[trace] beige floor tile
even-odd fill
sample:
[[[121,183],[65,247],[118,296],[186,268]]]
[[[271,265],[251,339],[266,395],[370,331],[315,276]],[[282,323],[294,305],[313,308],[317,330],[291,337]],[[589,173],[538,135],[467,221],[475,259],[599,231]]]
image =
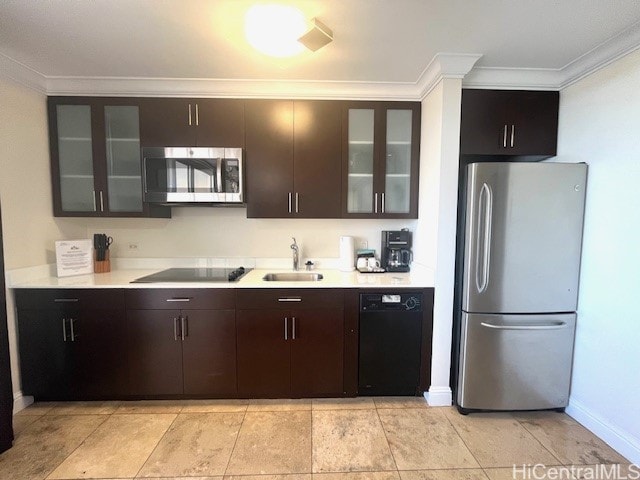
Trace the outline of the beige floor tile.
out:
[[[243,420],[244,413],[204,413],[184,414],[178,416],[146,462],[138,475],[140,477],[152,477],[208,475],[212,476],[224,474]]]
[[[596,436],[569,416],[555,412],[529,412],[515,415],[522,425],[564,464],[595,464],[628,463],[628,461]]]
[[[437,409],[412,409],[378,409],[378,413],[384,429],[397,466],[399,470],[443,469],[458,468],[471,468],[479,466],[471,453],[446,417],[444,413]]]
[[[249,403],[249,400],[239,399],[214,399],[210,400],[189,400],[185,401],[181,413],[216,413],[227,412],[231,413],[236,412],[245,412]]]
[[[42,417],[43,416],[27,415],[14,415],[12,421],[13,425],[14,437],[17,438],[25,429],[28,426]]]
[[[40,416],[44,415],[50,411],[56,404],[52,402],[37,402],[30,405],[16,414],[17,416],[30,415]]]
[[[313,476],[314,480],[400,480],[400,474],[396,471],[383,471],[381,472],[361,472],[339,473],[314,473]]]
[[[452,469],[450,470],[431,470],[409,471],[401,471],[400,474],[401,480],[489,480],[487,476],[482,469]]]
[[[12,448],[0,455],[0,478],[8,480],[40,480],[44,478],[52,471],[92,433],[108,417],[87,415],[70,417],[56,416],[42,416],[22,430],[17,436]]]
[[[484,470],[490,480],[525,480],[526,478],[524,471],[520,470],[521,465],[517,465],[515,472],[513,466],[509,468],[488,468]],[[539,467],[535,473],[537,474],[542,471]],[[572,480],[566,478],[563,480]]]
[[[223,480],[312,480],[312,475],[309,473],[303,473],[299,474],[291,474],[269,475],[257,475],[235,476],[225,476]]]
[[[50,479],[70,479],[117,477],[134,477],[146,460],[176,417],[176,414],[137,415],[136,414],[122,415],[113,414],[101,426],[50,475]],[[84,418],[82,416],[65,418]]]
[[[396,470],[395,464],[376,411],[372,410],[345,410],[341,411],[313,411],[313,473],[332,472],[373,471]]]
[[[393,408],[427,408],[428,405],[424,397],[410,397],[373,397],[375,404],[377,408],[382,408],[386,409]]]
[[[311,399],[255,399],[250,401],[247,410],[248,412],[265,411],[302,411],[311,410]]]
[[[180,413],[185,405],[185,401],[173,400],[145,400],[141,401],[133,401],[121,402],[119,406],[114,413],[119,414],[128,414],[163,413],[167,414],[172,413]]]
[[[247,412],[238,436],[226,473],[231,475],[302,473],[311,473],[311,411],[291,411],[289,412]]]
[[[450,409],[444,409],[444,413],[450,420],[465,443],[482,467],[509,467],[515,464],[530,464],[542,463],[548,465],[556,465],[561,463],[551,454],[510,414],[504,413],[476,413],[464,416]]]
[[[374,409],[375,405],[373,399],[368,397],[359,397],[355,398],[328,398],[312,399],[312,410],[340,410],[347,409],[345,410],[364,409]]]
[[[84,401],[80,402],[57,402],[47,414],[50,415],[78,415],[89,414],[106,415],[114,413],[121,403],[116,401]]]

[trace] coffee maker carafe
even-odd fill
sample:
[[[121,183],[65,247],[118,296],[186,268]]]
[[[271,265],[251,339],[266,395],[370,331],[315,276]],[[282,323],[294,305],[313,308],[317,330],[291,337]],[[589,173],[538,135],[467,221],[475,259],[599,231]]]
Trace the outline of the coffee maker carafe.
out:
[[[381,259],[381,266],[389,272],[408,272],[410,269],[410,264],[412,260],[411,244],[412,246],[411,232],[407,229],[403,229],[399,231],[382,231]]]

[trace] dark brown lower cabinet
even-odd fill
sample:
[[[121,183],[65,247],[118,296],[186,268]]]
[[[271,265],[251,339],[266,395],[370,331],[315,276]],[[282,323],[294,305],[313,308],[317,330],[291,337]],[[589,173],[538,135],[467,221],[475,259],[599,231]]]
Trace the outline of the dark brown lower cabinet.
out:
[[[208,396],[236,396],[235,335],[235,310],[129,310],[127,314],[129,373],[130,394],[138,396],[154,396],[186,394]]]
[[[244,397],[260,397],[275,398],[298,397],[343,396],[343,308],[315,308],[308,309],[238,310],[237,315],[238,393]]]
[[[115,398],[126,394],[126,335],[123,291],[115,290],[95,290],[75,291],[71,290],[19,290],[15,293],[18,312],[19,344],[22,388],[25,395],[32,395],[37,399],[86,399]]]

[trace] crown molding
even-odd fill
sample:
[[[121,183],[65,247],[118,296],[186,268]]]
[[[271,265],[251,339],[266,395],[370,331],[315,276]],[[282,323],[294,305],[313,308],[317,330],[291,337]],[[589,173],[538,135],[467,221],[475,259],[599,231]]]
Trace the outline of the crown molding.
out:
[[[463,87],[510,89],[561,90],[632,52],[640,48],[640,22],[636,22],[628,28],[610,38],[561,68],[555,69],[503,68],[475,67],[463,80]]]
[[[10,79],[24,86],[43,94],[47,94],[47,79],[44,75],[4,54],[0,53],[0,75]]]
[[[475,64],[482,56],[482,54],[463,54],[437,53],[423,71],[416,82],[418,97],[422,99],[429,94],[442,78],[464,78],[472,69]]]

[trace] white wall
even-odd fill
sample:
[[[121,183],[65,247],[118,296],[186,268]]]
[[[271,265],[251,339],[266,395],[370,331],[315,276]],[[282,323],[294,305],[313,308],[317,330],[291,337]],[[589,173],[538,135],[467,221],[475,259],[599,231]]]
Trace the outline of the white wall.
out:
[[[0,206],[2,210],[2,222],[5,266],[7,270],[55,262],[54,241],[61,238],[82,237],[87,233],[85,228],[71,220],[53,218],[52,212],[47,119],[46,114],[46,97],[12,82],[0,78]],[[8,325],[11,360],[13,388],[18,404],[21,400],[20,395],[15,318],[12,297],[7,294]]]
[[[461,99],[462,80],[445,78],[422,100],[422,138],[420,188],[421,196],[419,219],[416,228],[416,260],[435,270],[434,326],[433,331],[431,383],[427,397],[430,405],[451,405],[452,394],[449,383],[451,362],[453,306],[453,297],[455,274],[456,223]]]
[[[639,372],[640,316],[638,309],[640,285],[640,100],[640,51],[636,51],[562,91],[560,99],[559,137],[557,161],[589,163],[589,171],[574,363],[569,413],[604,439],[634,463],[640,463],[640,376]]]

